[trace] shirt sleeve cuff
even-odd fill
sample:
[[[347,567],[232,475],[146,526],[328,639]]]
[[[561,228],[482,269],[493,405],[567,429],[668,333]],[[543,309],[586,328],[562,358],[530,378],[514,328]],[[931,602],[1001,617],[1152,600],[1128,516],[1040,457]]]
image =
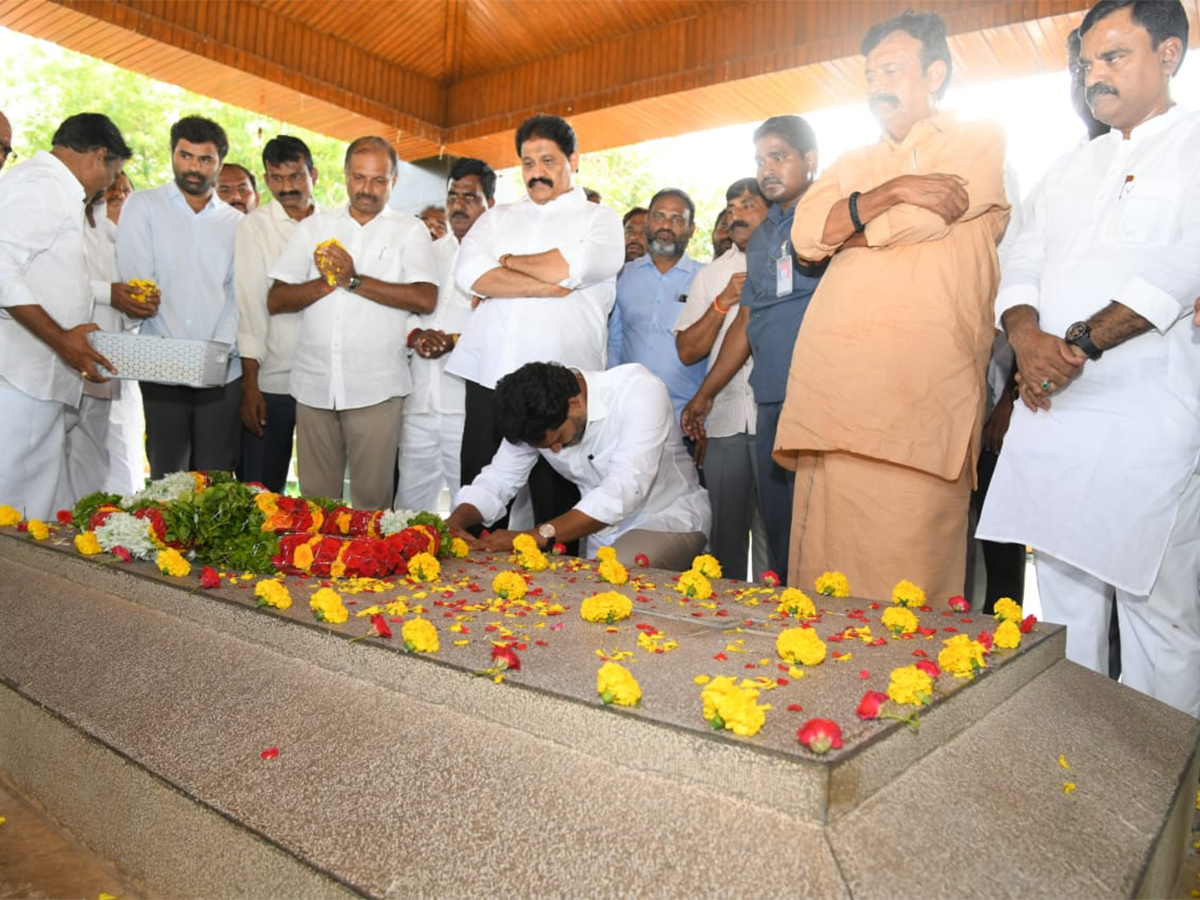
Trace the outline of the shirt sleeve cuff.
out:
[[[1133,310],[1151,323],[1159,333],[1163,333],[1180,318],[1182,308],[1179,301],[1140,276],[1134,276],[1125,285],[1114,299]]]
[[[32,305],[41,305],[32,291],[24,282],[15,281],[0,289],[0,307],[10,307]]]
[[[461,255],[453,276],[456,283],[463,291],[469,294],[475,294],[473,286],[485,273],[499,267],[498,261],[481,255],[463,259]]]
[[[91,285],[94,302],[97,304],[111,307],[111,287],[110,283],[101,281],[92,281]]]
[[[584,243],[579,243],[558,249],[567,263],[569,274],[559,285],[572,291],[583,283],[582,274],[584,270],[586,254],[586,249]]]
[[[265,357],[266,349],[265,342],[255,335],[243,332],[239,332],[237,336],[237,349],[240,357],[261,361]]]
[[[606,490],[603,484],[585,494],[576,505],[576,509],[594,519],[609,525],[614,525],[622,521],[626,514],[619,499]]]

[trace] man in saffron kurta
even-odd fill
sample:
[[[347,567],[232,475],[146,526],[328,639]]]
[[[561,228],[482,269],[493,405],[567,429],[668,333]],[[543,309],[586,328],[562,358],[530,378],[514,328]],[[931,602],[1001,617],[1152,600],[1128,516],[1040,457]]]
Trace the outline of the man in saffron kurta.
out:
[[[1010,216],[1004,190],[1004,134],[997,125],[960,123],[935,109],[949,79],[950,61],[942,22],[935,14],[907,14],[874,27],[863,41],[871,108],[886,132],[879,144],[846,154],[828,169],[797,206],[792,234],[798,258],[809,262],[832,258],[798,335],[776,445],[776,460],[797,470],[788,583],[805,587],[826,569],[845,572],[857,596],[888,597],[895,583],[906,577],[923,587],[932,600],[941,602],[963,591],[968,507],[984,409],[986,368],[993,339],[992,306],[999,275],[996,248]]]

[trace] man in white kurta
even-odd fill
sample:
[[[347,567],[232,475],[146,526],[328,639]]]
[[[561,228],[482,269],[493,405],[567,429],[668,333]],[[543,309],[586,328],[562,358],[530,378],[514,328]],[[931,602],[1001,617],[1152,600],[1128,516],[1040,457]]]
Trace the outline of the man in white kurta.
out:
[[[1099,672],[1106,672],[1110,607],[1115,598],[1120,619],[1123,683],[1200,717],[1200,354],[1190,315],[1200,282],[1200,114],[1172,107],[1167,86],[1186,44],[1186,17],[1178,10],[1183,36],[1154,41],[1125,8],[1082,25],[1084,63],[1093,111],[1114,129],[1055,162],[1037,191],[1007,265],[995,308],[1016,353],[1024,407],[1015,409],[977,533],[987,539],[1031,544],[1035,549],[1040,593],[1046,619],[1068,624],[1067,657]]]

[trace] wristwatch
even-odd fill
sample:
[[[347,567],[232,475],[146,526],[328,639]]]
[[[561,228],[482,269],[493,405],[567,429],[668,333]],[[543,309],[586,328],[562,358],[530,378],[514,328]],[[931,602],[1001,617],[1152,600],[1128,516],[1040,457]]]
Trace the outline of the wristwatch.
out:
[[[1090,360],[1098,360],[1102,355],[1103,351],[1097,347],[1091,338],[1090,325],[1085,321],[1078,321],[1071,325],[1065,333],[1065,342],[1081,349]]]
[[[556,528],[552,523],[546,522],[537,527],[537,534],[546,541],[546,547],[551,546],[556,536]]]
[[[357,290],[362,285],[362,278],[356,274],[349,278],[347,289],[352,292]]]

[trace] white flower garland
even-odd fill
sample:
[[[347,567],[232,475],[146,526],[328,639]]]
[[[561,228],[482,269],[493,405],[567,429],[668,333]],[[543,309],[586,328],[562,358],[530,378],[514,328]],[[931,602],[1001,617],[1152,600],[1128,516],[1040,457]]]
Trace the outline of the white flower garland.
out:
[[[411,520],[419,512],[412,510],[387,510],[381,517],[379,526],[381,535],[387,536],[401,531],[408,526]]]
[[[97,541],[103,550],[111,552],[114,547],[120,546],[128,550],[133,557],[140,559],[153,559],[159,549],[150,536],[151,523],[147,520],[137,518],[131,514],[124,512],[115,512],[110,515],[104,523],[94,530]]]
[[[191,472],[182,471],[169,474],[155,481],[150,482],[142,491],[122,498],[121,507],[129,508],[140,502],[148,500],[155,502],[171,502],[189,493],[194,493],[196,489],[196,481]]]

